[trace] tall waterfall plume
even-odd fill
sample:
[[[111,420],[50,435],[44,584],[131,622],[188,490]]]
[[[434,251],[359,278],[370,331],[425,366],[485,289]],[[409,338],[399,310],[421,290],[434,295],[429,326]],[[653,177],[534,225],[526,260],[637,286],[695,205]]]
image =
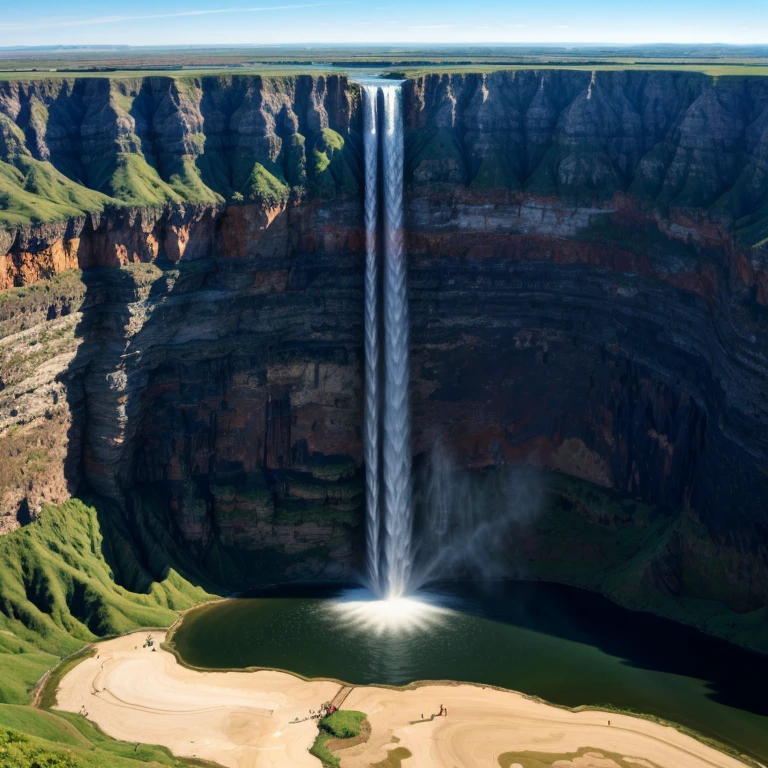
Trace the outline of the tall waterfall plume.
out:
[[[363,102],[364,136],[366,255],[365,274],[365,383],[364,454],[366,470],[366,536],[368,567],[368,574],[374,592],[378,593],[381,589],[380,569],[381,565],[380,540],[381,523],[379,422],[380,418],[380,373],[378,263],[378,109],[377,88],[365,85]]]
[[[367,245],[366,259],[365,322],[366,399],[365,432],[368,568],[372,588],[379,597],[400,598],[407,590],[412,567],[412,530],[413,526],[409,402],[409,321],[403,224],[403,165],[404,149],[400,84],[364,85],[365,210]],[[383,300],[383,317],[379,317],[380,275]],[[379,189],[383,199],[383,216],[379,216]],[[379,242],[383,245],[383,264],[379,263]],[[383,337],[383,351],[378,342]]]

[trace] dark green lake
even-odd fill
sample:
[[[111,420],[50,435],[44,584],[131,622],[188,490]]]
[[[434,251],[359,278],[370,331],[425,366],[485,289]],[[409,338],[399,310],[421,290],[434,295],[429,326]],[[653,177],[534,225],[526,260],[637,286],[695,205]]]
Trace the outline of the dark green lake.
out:
[[[302,586],[278,589],[201,608],[187,615],[174,637],[175,646],[186,663],[205,668],[274,667],[309,677],[329,677],[357,684],[404,684],[417,680],[458,680],[500,686],[534,695],[564,705],[610,705],[656,715],[706,734],[768,764],[768,659],[670,621],[623,609],[595,594],[558,585],[512,582],[481,590],[469,585],[441,585],[437,600],[441,608],[414,612],[412,624],[398,632],[380,631],[376,616],[368,616],[366,607],[339,612],[339,600],[350,600],[350,593],[338,587]]]

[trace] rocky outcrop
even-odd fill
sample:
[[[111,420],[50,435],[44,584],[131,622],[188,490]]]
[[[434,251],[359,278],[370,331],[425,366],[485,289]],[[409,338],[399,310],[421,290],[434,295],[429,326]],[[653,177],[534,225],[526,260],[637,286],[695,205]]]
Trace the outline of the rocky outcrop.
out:
[[[19,224],[0,240],[2,287],[16,286],[0,304],[0,450],[13,459],[2,484],[4,509],[18,519],[44,501],[87,489],[118,502],[132,523],[166,535],[217,579],[257,581],[275,573],[341,575],[358,561],[362,515],[362,231],[357,93],[344,79],[295,79],[285,82],[239,77],[177,81],[169,79],[3,86],[0,110],[21,132],[7,129],[5,155],[52,165],[75,184],[94,179],[94,152],[114,155],[102,210],[71,217],[63,224]],[[439,438],[456,462],[478,470],[525,462],[548,468],[663,517],[665,537],[634,573],[638,584],[674,599],[696,596],[719,601],[745,613],[768,602],[766,392],[768,349],[766,213],[768,204],[768,87],[761,78],[712,78],[686,73],[545,71],[427,77],[405,83],[407,212],[412,328],[412,397],[415,449],[419,463]],[[128,156],[142,159],[162,183],[159,205],[133,206],[119,196]],[[594,516],[588,502],[563,507],[569,515]],[[533,542],[526,551],[542,559],[551,548]],[[103,127],[88,115],[102,102]],[[639,513],[621,525],[646,526]]]
[[[9,189],[0,210],[0,223],[5,230],[0,240],[0,289],[28,284],[70,268],[152,261],[162,254],[174,262],[211,250],[214,222],[227,203],[259,205],[257,218],[234,228],[251,240],[297,202],[309,196],[328,198],[357,192],[356,161],[348,143],[356,102],[345,78],[300,76],[295,78],[225,77],[192,78],[88,79],[0,83],[0,171]],[[243,251],[242,245],[232,244],[235,254]]]
[[[154,239],[164,268],[138,261],[117,269],[89,269],[65,272],[53,280],[9,292],[0,309],[3,385],[0,389],[0,438],[9,458],[2,480],[5,526],[12,528],[37,513],[41,504],[87,490],[118,502],[128,514],[154,516],[202,561],[208,558],[211,572],[229,583],[265,563],[255,557],[240,570],[232,552],[271,549],[284,569],[301,568],[313,573],[327,566],[328,555],[345,564],[354,561],[350,549],[360,523],[359,373],[358,259],[355,253],[361,240],[356,204],[335,202],[333,210],[319,202],[292,205],[270,219],[262,207],[242,206],[214,212],[216,220],[205,214],[192,220],[190,243],[182,261],[174,268],[160,236]],[[118,228],[119,220],[90,236],[146,242],[145,220],[138,214]],[[156,233],[169,226],[170,216],[153,219]]]

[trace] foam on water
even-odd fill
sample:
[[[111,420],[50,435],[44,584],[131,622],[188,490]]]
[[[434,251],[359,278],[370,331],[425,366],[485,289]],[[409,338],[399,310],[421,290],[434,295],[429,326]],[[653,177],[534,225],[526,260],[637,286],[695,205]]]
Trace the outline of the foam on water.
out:
[[[379,599],[367,589],[354,589],[346,592],[329,604],[339,625],[348,631],[358,631],[379,636],[408,634],[425,631],[439,626],[447,621],[453,610],[431,593],[422,593],[418,592],[408,596],[396,596]]]

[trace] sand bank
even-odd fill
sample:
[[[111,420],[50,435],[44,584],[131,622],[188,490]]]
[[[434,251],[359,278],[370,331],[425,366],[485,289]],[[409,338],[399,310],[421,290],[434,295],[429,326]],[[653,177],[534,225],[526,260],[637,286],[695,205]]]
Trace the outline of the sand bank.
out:
[[[335,697],[340,685],[325,681],[308,682],[282,672],[198,672],[180,666],[173,655],[159,648],[155,652],[142,647],[145,634],[137,634],[97,644],[97,655],[82,662],[63,678],[58,695],[58,707],[72,712],[83,711],[107,733],[118,739],[165,745],[179,756],[196,756],[233,768],[268,766],[319,768],[320,762],[308,753],[317,731],[314,720],[290,723]],[[434,684],[403,690],[362,687],[354,688],[344,701],[344,708],[366,711],[372,728],[368,742],[341,751],[343,768],[364,768],[385,758],[390,749],[405,747],[414,755],[403,762],[403,768],[468,768],[497,766],[500,753],[524,751],[574,753],[583,746],[618,754],[635,763],[667,768],[741,768],[744,764],[668,727],[638,718],[594,711],[575,713],[526,698],[519,694],[476,686]],[[447,708],[448,716],[427,719],[441,704]],[[610,763],[595,758],[594,764],[611,768]],[[578,762],[579,768],[590,768],[590,760]],[[152,635],[160,643],[165,634],[158,632]]]

